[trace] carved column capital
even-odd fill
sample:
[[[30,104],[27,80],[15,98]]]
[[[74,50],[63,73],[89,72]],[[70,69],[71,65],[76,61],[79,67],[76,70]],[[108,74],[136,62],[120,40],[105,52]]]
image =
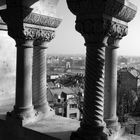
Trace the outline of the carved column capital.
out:
[[[53,38],[54,40],[55,35],[55,31],[50,29],[43,28],[43,29],[32,26],[26,26],[25,24],[22,35],[23,36],[15,37],[14,33],[11,33],[11,36],[13,36],[16,42],[17,46],[19,45],[17,44],[26,44],[23,46],[33,47],[34,44],[40,45],[41,44],[50,42]],[[47,45],[42,45],[45,46]]]
[[[5,24],[7,24],[7,27],[9,36],[10,36],[16,40],[35,40],[49,42],[55,37],[55,31],[56,29],[60,24],[62,20],[62,19],[56,17],[52,17],[43,15],[36,13],[30,13],[32,9],[23,7],[23,9],[22,13],[17,12],[19,11],[14,11],[13,10],[12,15],[16,15],[14,17],[10,18],[11,14],[9,13],[11,9],[9,7],[9,10],[5,10],[1,12],[0,25],[1,25],[0,28],[2,27],[3,30],[6,30]],[[14,12],[18,13],[20,14],[15,14]],[[16,7],[15,8],[16,10]]]
[[[31,27],[27,26],[29,27],[26,26],[24,29],[24,31],[25,39],[30,40],[32,40],[45,41],[50,42],[55,36],[55,31],[53,30],[51,30],[43,28],[44,29]]]
[[[73,14],[76,15],[76,30],[81,33],[84,37],[86,42],[90,42],[91,43],[103,40],[103,42],[106,42],[107,40],[106,38],[110,36],[111,36],[114,38],[121,39],[122,37],[127,35],[128,29],[127,23],[131,21],[135,16],[137,11],[137,7],[131,3],[126,0],[100,0],[96,1],[88,0],[89,1],[83,0],[67,0],[68,7]],[[98,37],[97,35],[98,33]]]
[[[76,30],[84,36],[86,43],[96,43],[98,41],[102,41],[104,45],[108,43],[108,37],[111,37],[111,39],[118,40],[122,39],[122,37],[126,36],[128,32],[128,27],[126,22],[121,23],[120,20],[111,20],[105,17],[101,18],[94,18],[88,17],[90,18],[77,18],[76,23]],[[98,37],[97,35],[98,33]]]
[[[112,38],[120,39],[128,34],[128,27],[126,22],[126,24],[122,24],[118,22],[112,21],[110,23],[110,27],[108,32],[109,36],[114,37]]]
[[[110,25],[110,28],[108,32],[109,37],[107,41],[107,43],[109,47],[110,48],[114,49],[119,47],[119,43],[122,38],[128,34],[128,28],[127,23],[123,24],[118,22],[112,21]]]
[[[92,18],[88,17],[90,18],[77,18],[76,23],[76,30],[80,33],[81,33],[84,38],[85,38],[85,42],[88,44],[92,44],[93,42],[93,44],[99,41],[103,41],[107,35],[108,26],[106,23],[106,26],[103,18]]]

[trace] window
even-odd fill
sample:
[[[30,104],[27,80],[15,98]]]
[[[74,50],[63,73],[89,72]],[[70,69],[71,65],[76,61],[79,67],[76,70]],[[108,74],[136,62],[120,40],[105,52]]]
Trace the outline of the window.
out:
[[[77,108],[77,104],[71,104],[70,103],[69,108],[73,109],[71,108]]]
[[[71,113],[70,115],[69,113],[69,118],[73,119],[77,118],[77,113]]]

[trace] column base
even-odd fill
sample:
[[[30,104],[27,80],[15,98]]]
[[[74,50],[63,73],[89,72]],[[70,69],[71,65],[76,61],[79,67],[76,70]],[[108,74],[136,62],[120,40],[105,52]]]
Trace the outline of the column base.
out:
[[[109,131],[109,135],[110,139],[111,140],[115,138],[118,138],[123,135],[124,131],[124,130],[125,129],[121,128],[121,124],[118,122],[118,118],[116,119],[106,119],[106,121],[105,119],[106,125]]]
[[[12,121],[17,124],[21,126],[23,126],[29,123],[32,123],[36,121],[38,117],[38,116],[36,112],[33,108],[32,106],[30,109],[18,109],[14,108],[14,110],[10,112],[7,112],[6,119],[6,121],[10,121],[11,122]]]
[[[96,127],[92,128],[79,128],[76,132],[72,132],[71,137],[70,135],[70,140],[109,140],[109,133],[107,129],[108,128],[102,127]]]
[[[48,103],[43,103],[45,104],[38,105],[34,105],[35,110],[38,112],[42,112],[44,114],[48,114],[49,110],[49,108]]]
[[[119,131],[121,127],[120,123],[118,122],[118,118],[116,119],[105,119],[106,125],[109,130],[115,131]]]

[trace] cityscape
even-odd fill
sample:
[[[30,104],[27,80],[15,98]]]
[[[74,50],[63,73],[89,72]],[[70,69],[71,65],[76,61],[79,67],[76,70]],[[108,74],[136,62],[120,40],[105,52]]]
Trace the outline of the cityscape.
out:
[[[75,119],[80,120],[82,116],[82,107],[84,98],[83,94],[84,88],[85,64],[85,56],[83,55],[73,56],[75,55],[49,55],[47,58],[47,73],[48,85],[49,93],[55,98],[53,104],[51,99],[51,102],[50,100],[51,107],[55,108],[56,114]],[[134,112],[139,109],[138,105],[137,105],[140,99],[140,57],[124,56],[118,56],[117,64],[118,74],[118,90],[117,92],[118,96],[118,100],[117,102],[118,106],[117,111],[121,122],[124,123],[126,118],[123,117],[129,113]],[[134,128],[129,128],[132,134],[133,133],[135,132]],[[64,105],[66,101],[68,103],[66,107]],[[79,101],[77,101],[77,96],[79,96]],[[65,92],[65,99],[63,95]],[[56,103],[56,98],[58,99]],[[71,97],[67,97],[67,96],[67,95]]]

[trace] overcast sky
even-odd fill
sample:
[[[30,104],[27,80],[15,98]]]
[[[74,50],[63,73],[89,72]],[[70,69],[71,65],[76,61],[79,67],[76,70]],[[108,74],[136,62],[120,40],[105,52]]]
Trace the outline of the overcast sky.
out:
[[[49,44],[48,53],[52,54],[85,54],[85,50],[84,41],[83,37],[77,32],[75,30],[75,17],[68,9],[65,0],[60,0],[57,11],[59,16],[62,17],[63,20],[61,24],[57,30],[55,39]],[[138,9],[137,15],[136,16],[134,20],[129,23],[129,26],[128,35],[122,39],[120,43],[120,47],[118,50],[118,54],[121,55],[135,55],[140,56],[140,9],[139,11],[140,5],[140,0],[130,0],[137,5]]]

